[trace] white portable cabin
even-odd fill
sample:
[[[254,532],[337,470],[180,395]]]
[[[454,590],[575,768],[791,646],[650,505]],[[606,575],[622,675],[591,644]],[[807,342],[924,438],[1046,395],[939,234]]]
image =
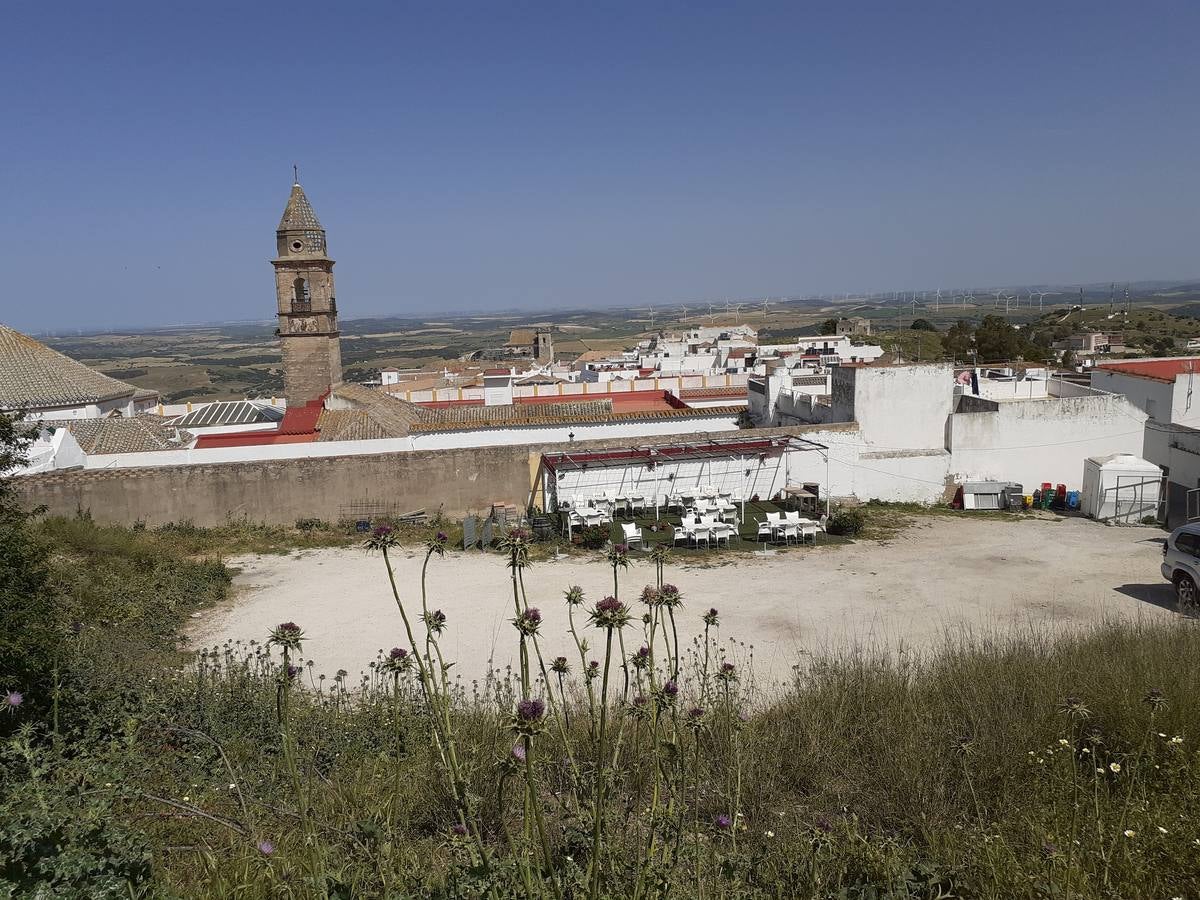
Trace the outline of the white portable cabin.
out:
[[[1107,456],[1089,458],[1085,460],[1081,496],[1081,509],[1084,514],[1094,519],[1124,524],[1136,524],[1146,517],[1157,517],[1159,508],[1162,474],[1160,467],[1133,454],[1114,454]]]

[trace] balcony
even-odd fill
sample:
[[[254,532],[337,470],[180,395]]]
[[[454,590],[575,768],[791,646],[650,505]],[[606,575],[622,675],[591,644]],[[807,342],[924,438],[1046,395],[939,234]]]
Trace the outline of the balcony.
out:
[[[301,300],[293,299],[291,302],[291,313],[303,313],[307,314],[312,312],[312,303],[311,299],[307,300]]]

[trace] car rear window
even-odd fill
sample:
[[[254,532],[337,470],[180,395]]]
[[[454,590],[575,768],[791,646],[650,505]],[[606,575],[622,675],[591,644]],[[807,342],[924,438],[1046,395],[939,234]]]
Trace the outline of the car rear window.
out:
[[[1185,532],[1177,536],[1175,540],[1175,545],[1177,550],[1194,556],[1200,556],[1200,537],[1195,534]]]

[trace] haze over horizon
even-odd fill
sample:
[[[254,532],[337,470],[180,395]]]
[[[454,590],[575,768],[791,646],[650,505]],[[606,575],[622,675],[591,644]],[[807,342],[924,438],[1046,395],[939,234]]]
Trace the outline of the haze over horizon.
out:
[[[0,321],[27,330],[268,318],[274,309],[270,258],[294,163],[329,236],[343,318],[690,302],[700,298],[1182,278],[1194,272],[1197,225],[1193,53],[1200,7],[1170,2],[1123,6],[1011,4],[985,9],[950,3],[799,9],[794,4],[617,6],[598,8],[360,4],[346,10],[313,3],[168,5],[139,1],[112,5],[19,5],[7,10],[13,41],[0,66],[9,90],[0,100],[5,210],[0,226],[7,280]]]

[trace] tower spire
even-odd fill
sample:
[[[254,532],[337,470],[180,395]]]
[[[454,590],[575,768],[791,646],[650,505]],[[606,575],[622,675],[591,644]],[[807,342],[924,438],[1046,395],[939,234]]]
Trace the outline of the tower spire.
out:
[[[297,185],[299,184],[298,167],[296,164],[293,164],[294,176],[294,184]]]

